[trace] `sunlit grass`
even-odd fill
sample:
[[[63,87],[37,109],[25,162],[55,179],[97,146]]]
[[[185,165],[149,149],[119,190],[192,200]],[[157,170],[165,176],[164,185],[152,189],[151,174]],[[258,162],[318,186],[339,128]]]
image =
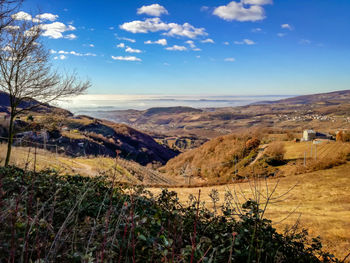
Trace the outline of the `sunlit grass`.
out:
[[[279,222],[288,216],[291,212],[295,210],[293,214],[282,222],[274,225],[281,231],[287,226],[294,225],[300,215],[300,226],[309,229],[309,233],[314,236],[320,235],[326,248],[333,252],[339,257],[343,257],[349,252],[350,244],[350,167],[350,163],[330,169],[300,175],[281,178],[275,195],[282,194],[295,185],[295,188],[287,195],[283,201],[269,206],[266,216],[274,222]],[[202,192],[202,201],[205,201],[209,208],[213,208],[213,204],[209,195],[212,189],[217,189],[219,193],[220,201],[224,201],[224,195],[227,189],[241,189],[248,197],[251,190],[249,183],[241,183],[238,185],[230,185],[210,187],[192,188],[170,188],[178,193],[180,201],[187,202],[189,194],[197,194],[200,188]],[[278,179],[268,179],[268,186],[271,189]],[[155,193],[159,193],[161,189],[153,188],[150,190]],[[242,203],[245,201],[241,198]]]

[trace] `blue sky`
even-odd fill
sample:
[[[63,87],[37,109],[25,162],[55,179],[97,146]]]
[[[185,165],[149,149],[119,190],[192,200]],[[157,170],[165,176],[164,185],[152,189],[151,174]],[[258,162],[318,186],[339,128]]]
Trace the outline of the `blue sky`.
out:
[[[188,0],[135,1],[115,0],[84,1],[80,0],[26,0],[22,10],[34,17],[39,14],[46,14],[38,18],[44,25],[44,34],[43,39],[48,49],[52,50],[52,64],[62,70],[76,70],[82,78],[88,77],[93,85],[89,91],[90,94],[193,94],[223,95],[304,94],[349,89],[350,77],[350,0],[250,0],[222,1],[206,0],[202,1]],[[25,19],[25,13],[21,13],[17,19]]]

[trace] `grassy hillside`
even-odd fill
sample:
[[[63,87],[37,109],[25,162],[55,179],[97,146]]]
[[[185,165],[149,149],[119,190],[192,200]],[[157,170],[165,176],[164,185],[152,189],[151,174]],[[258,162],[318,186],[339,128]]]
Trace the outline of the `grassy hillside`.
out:
[[[330,141],[317,145],[307,142],[277,141],[283,137],[275,135],[272,137],[268,134],[260,134],[261,141],[253,147],[249,146],[250,136],[240,136],[232,134],[215,138],[196,149],[185,152],[170,160],[161,170],[174,176],[185,175],[203,179],[209,184],[231,182],[232,179],[240,179],[256,175],[263,176],[278,176],[298,174],[308,172],[326,169],[346,163],[350,158],[350,143],[345,143]],[[271,151],[276,143],[279,147],[280,155],[278,158],[271,156]],[[306,158],[304,166],[304,153]]]
[[[48,169],[55,169],[60,175],[73,174],[78,174],[87,177],[94,177],[114,173],[119,183],[142,185],[175,185],[182,184],[181,178],[173,177],[162,174],[151,168],[145,167],[135,162],[126,160],[121,158],[99,157],[90,156],[86,157],[70,157],[63,154],[57,154],[41,149],[37,149],[35,154],[35,148],[23,147],[14,147],[13,152],[13,156],[11,164],[24,169],[34,170],[41,171]],[[0,165],[2,165],[5,158],[6,150],[6,144],[0,144]]]

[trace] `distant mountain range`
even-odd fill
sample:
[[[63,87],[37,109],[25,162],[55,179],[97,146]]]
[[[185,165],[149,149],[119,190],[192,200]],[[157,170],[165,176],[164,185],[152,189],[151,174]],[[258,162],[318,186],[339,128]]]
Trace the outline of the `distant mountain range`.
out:
[[[280,100],[274,101],[264,101],[257,103],[253,103],[256,104],[309,104],[322,103],[326,103],[329,101],[334,104],[335,103],[348,102],[350,99],[350,90],[343,90],[341,91],[337,91],[333,92],[316,94],[306,95],[299,96]]]

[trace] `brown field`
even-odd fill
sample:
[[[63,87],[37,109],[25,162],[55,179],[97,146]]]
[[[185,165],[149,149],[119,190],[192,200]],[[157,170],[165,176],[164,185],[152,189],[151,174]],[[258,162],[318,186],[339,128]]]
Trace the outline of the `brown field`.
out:
[[[300,227],[308,229],[311,236],[321,236],[325,249],[333,253],[338,257],[342,259],[350,252],[350,163],[327,170],[319,171],[300,175],[281,178],[277,187],[276,196],[281,195],[294,186],[296,187],[282,198],[282,202],[269,205],[266,216],[274,222],[276,227],[281,231],[295,223],[300,215]],[[213,208],[213,204],[209,196],[212,189],[218,189],[221,203],[224,199],[224,195],[227,190],[240,189],[248,196],[251,191],[250,183],[241,183],[238,185],[231,185],[211,187],[193,188],[168,188],[177,192],[181,202],[186,202],[190,194],[197,195],[200,188],[201,190],[201,200],[204,201],[209,208]],[[267,182],[270,191],[279,179],[269,179]],[[159,193],[161,189],[155,188],[149,189],[155,193]],[[261,187],[265,190],[264,182]],[[288,216],[292,211],[292,215]]]

